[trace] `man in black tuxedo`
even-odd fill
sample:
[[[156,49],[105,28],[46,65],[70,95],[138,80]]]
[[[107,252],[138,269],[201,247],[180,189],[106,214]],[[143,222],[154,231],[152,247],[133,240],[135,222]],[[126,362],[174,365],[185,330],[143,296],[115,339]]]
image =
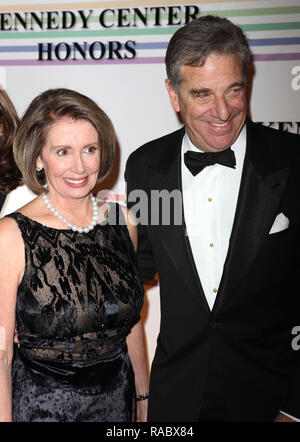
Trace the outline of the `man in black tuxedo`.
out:
[[[293,345],[294,334],[300,324],[299,266],[300,166],[300,137],[255,124],[246,118],[247,106],[245,92],[248,67],[251,57],[247,41],[241,29],[224,18],[205,16],[192,21],[176,32],[169,43],[166,56],[167,75],[166,84],[174,110],[180,113],[185,125],[182,129],[146,144],[130,154],[125,173],[128,189],[128,204],[134,209],[141,206],[137,195],[148,195],[149,220],[138,226],[139,236],[138,260],[144,282],[159,274],[161,306],[161,326],[151,372],[149,410],[149,421],[292,421],[300,418],[300,395],[298,378],[300,371],[298,346]],[[169,203],[170,222],[164,222],[162,213]],[[162,205],[154,207],[153,196],[162,195]],[[184,218],[178,222],[181,208]],[[182,195],[182,201],[178,203],[178,195]]]

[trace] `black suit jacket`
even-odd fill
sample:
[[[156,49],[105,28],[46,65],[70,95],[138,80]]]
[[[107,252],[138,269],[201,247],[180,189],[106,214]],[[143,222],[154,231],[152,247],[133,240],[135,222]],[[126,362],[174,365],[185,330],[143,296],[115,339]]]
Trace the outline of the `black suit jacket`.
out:
[[[298,379],[300,373],[299,352],[292,349],[292,329],[300,323],[300,249],[299,245],[300,207],[300,149],[299,136],[264,127],[247,120],[247,139],[245,159],[235,217],[223,273],[213,310],[209,309],[195,266],[188,238],[185,233],[184,219],[180,225],[174,225],[174,212],[171,218],[171,225],[138,225],[139,237],[138,260],[143,281],[148,281],[159,271],[161,310],[161,326],[151,372],[149,410],[149,421],[197,421],[208,380],[213,372],[213,384],[226,406],[229,421],[269,421],[274,419],[280,409],[300,418],[300,385]],[[129,206],[135,207],[131,191],[141,188],[150,199],[152,190],[181,190],[181,169],[180,154],[184,128],[173,133],[146,144],[131,154],[128,160],[125,175],[128,188]],[[281,212],[290,220],[289,228],[274,234],[268,234],[276,217]]]

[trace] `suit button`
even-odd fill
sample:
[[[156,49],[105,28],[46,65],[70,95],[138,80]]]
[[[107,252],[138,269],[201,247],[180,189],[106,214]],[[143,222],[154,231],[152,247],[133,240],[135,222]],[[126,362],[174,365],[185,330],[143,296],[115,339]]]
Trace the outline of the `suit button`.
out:
[[[209,328],[215,328],[219,326],[220,324],[221,326],[221,322],[214,321],[210,321],[209,324]]]

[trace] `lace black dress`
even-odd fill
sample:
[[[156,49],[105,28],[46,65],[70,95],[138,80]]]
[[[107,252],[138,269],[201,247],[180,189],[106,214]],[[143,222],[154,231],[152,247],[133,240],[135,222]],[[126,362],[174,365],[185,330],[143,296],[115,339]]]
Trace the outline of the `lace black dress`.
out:
[[[117,204],[112,204],[108,219],[88,233],[80,233],[65,229],[49,228],[17,212],[10,215],[18,224],[25,244],[25,269],[23,278],[18,289],[16,309],[16,324],[20,346],[15,356],[12,367],[13,421],[29,422],[33,421],[116,422],[135,420],[135,397],[134,374],[128,355],[125,339],[131,328],[138,320],[143,301],[143,289],[137,273],[135,254],[122,212]]]

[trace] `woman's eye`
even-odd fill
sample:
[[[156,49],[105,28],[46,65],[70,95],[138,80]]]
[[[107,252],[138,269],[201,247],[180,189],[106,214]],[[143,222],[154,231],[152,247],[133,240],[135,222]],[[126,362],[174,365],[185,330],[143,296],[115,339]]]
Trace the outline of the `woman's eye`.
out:
[[[86,148],[86,151],[89,153],[94,153],[97,149],[97,147],[95,146],[90,146]]]
[[[63,156],[67,154],[67,150],[65,149],[60,149],[57,151],[57,155],[59,156]]]

